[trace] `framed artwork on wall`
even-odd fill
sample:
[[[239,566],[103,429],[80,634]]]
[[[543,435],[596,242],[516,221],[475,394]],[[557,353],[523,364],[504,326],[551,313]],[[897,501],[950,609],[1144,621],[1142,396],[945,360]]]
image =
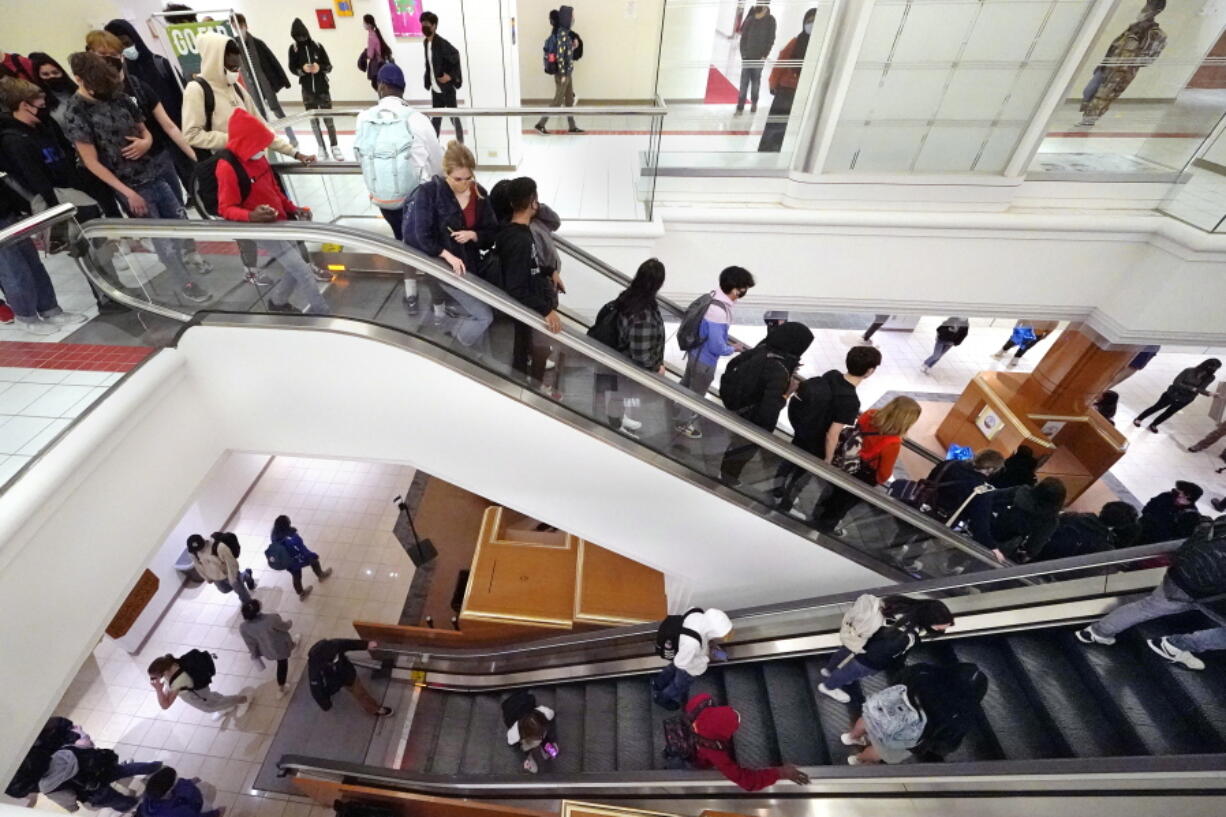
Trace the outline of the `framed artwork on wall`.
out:
[[[341,17],[352,17],[354,14],[352,0],[335,0],[335,6],[336,16]]]
[[[420,15],[422,11],[422,0],[388,0],[391,14],[393,35],[398,37],[417,36],[421,35]]]
[[[332,9],[316,9],[317,22],[320,29],[335,29],[336,27],[334,15]]]

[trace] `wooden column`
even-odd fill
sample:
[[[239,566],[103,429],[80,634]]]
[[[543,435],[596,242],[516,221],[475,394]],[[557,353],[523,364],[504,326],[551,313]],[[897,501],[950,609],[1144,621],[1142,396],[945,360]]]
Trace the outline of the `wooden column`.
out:
[[[1018,391],[1013,404],[1030,412],[1040,411],[1053,414],[1066,413],[1084,414],[1096,398],[1139,351],[1141,347],[1102,348],[1091,338],[1074,327],[1067,328],[1050,348]]]

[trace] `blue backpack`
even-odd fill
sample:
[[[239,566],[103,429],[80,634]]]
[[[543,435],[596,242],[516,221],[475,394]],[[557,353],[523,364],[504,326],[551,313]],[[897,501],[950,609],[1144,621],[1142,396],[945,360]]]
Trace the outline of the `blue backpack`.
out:
[[[414,141],[408,122],[409,115],[413,112],[406,104],[401,112],[378,106],[359,115],[354,151],[372,202],[381,209],[394,210],[399,209],[416,188],[420,179],[419,170],[411,163],[410,152]]]
[[[277,570],[286,570],[293,566],[294,560],[289,550],[280,539],[270,543],[265,552],[265,556],[270,569]]]

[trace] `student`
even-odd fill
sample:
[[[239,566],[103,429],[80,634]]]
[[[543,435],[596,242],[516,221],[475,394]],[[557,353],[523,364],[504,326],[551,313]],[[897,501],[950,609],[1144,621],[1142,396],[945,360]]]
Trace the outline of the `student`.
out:
[[[524,754],[523,769],[533,775],[542,770],[549,771],[554,757],[558,754],[555,713],[551,708],[537,704],[535,696],[528,691],[519,691],[512,694],[502,702],[503,719],[507,729],[506,737],[508,745],[516,747]]]
[[[1112,425],[1118,409],[1119,394],[1112,390],[1106,390],[1100,394],[1098,398],[1093,402],[1092,407],[1106,420]]]
[[[257,586],[251,570],[240,570],[237,558],[230,544],[223,539],[221,534],[215,533],[211,544],[198,534],[191,534],[187,540],[187,549],[196,570],[204,580],[213,584],[221,593],[237,592],[241,604],[251,600],[250,592]]]
[[[271,534],[271,541],[281,545],[288,551],[293,563],[288,569],[291,574],[294,589],[301,599],[305,599],[313,588],[304,589],[301,581],[303,569],[309,566],[321,582],[332,576],[332,568],[322,569],[318,555],[308,549],[287,515],[280,515],[275,519]]]
[[[762,72],[765,62],[773,47],[776,35],[776,20],[770,13],[768,0],[754,6],[746,16],[741,26],[739,46],[741,65],[740,84],[735,114],[742,114],[748,97],[752,100],[751,113],[757,113]]]
[[[499,231],[495,243],[495,252],[499,258],[503,287],[510,296],[543,316],[549,331],[555,334],[561,332],[562,324],[556,308],[557,298],[550,278],[541,267],[537,256],[535,239],[529,225],[538,208],[536,182],[528,177],[520,177],[512,180],[508,188],[508,199],[512,211],[510,222]],[[548,344],[536,344],[538,349],[543,349],[544,354],[537,354],[530,370],[529,364],[535,332],[529,325],[516,321],[512,368],[535,384],[541,382],[548,350]]]
[[[222,817],[225,808],[216,808],[205,811],[203,794],[197,784],[197,779],[188,779],[180,777],[174,768],[163,766],[147,778],[145,788],[136,812],[136,817]]]
[[[881,352],[873,346],[857,346],[849,350],[845,358],[846,373],[833,369],[820,376],[807,379],[798,387],[788,406],[788,416],[793,428],[793,444],[828,463],[832,458],[842,429],[856,422],[860,412],[860,401],[856,390],[861,383],[876,372],[882,360]],[[780,464],[776,477],[779,484],[774,493],[778,500],[777,509],[784,513],[788,512],[812,475],[806,469],[786,461]]]
[[[54,752],[49,759],[47,770],[38,782],[38,792],[66,810],[74,813],[80,804],[91,810],[111,809],[118,814],[133,810],[139,802],[129,789],[115,786],[117,782],[126,778],[154,773],[163,766],[160,761],[119,763],[117,754],[112,750],[93,747],[67,746]]]
[[[864,642],[858,653],[843,645],[833,653],[821,673],[825,680],[819,684],[818,691],[841,703],[850,703],[850,695],[842,688],[879,672],[901,669],[907,654],[925,638],[944,631],[954,624],[954,617],[945,604],[939,600],[914,599],[904,596],[888,596],[879,600],[882,623]]]
[[[687,715],[691,715],[693,732],[697,737],[694,764],[697,768],[714,768],[744,791],[757,791],[772,786],[782,778],[800,785],[809,784],[809,776],[789,762],[774,768],[752,769],[743,767],[736,761],[733,749],[733,739],[741,724],[741,713],[729,706],[714,706],[711,695],[704,693],[691,698],[686,705]]]
[[[999,452],[991,449],[983,449],[970,460],[948,460],[938,464],[930,471],[927,480],[934,487],[932,504],[928,514],[945,523],[961,508],[962,512],[959,517],[974,528],[982,518],[990,523],[990,499],[978,497],[968,504],[967,499],[978,489],[991,488],[991,478],[1004,467],[1005,459]],[[975,512],[981,504],[984,510],[982,515]]]
[[[1000,490],[1027,485],[1034,485],[1037,481],[1036,471],[1039,466],[1038,460],[1033,451],[1029,446],[1023,444],[1018,446],[1014,454],[1005,459],[1003,467],[992,476],[989,480],[993,487]]]
[[[1018,320],[1009,338],[997,353],[992,354],[993,359],[1001,359],[1008,351],[1016,346],[1017,350],[1013,357],[1007,363],[1007,368],[1013,368],[1017,366],[1023,356],[1032,348],[1048,336],[1058,327],[1059,321],[1040,321]]]
[[[1185,407],[1193,402],[1198,395],[1212,396],[1208,389],[1221,365],[1221,361],[1215,358],[1210,358],[1193,367],[1186,368],[1177,376],[1154,404],[1140,413],[1133,421],[1133,426],[1140,427],[1145,418],[1161,410],[1160,414],[1148,426],[1149,431],[1156,434],[1158,426]]]
[[[480,252],[492,246],[500,230],[487,193],[475,180],[476,160],[467,147],[453,140],[447,146],[443,156],[443,174],[419,185],[410,206],[406,206],[403,234],[404,242],[429,256],[439,258],[448,264],[455,275],[476,274],[480,266]],[[462,313],[447,330],[463,347],[472,347],[484,338],[493,318],[493,311],[484,302],[446,284],[439,287],[457,303]]]
[[[582,57],[582,41],[573,30],[575,16],[573,6],[563,5],[557,9],[555,19],[554,12],[550,12],[551,33],[544,43],[544,59],[553,70],[546,69],[546,73],[554,75],[555,93],[550,107],[573,107],[575,103],[574,76],[575,62]],[[533,128],[543,135],[547,135],[548,116],[543,116]],[[585,133],[576,124],[573,116],[568,116],[568,133],[575,134]]]
[[[389,63],[381,68],[377,77],[378,103],[358,116],[356,126],[355,157],[361,166],[371,200],[391,228],[397,241],[401,241],[405,201],[417,186],[442,173],[442,147],[427,118],[404,100],[405,81],[403,73],[398,66]]]
[[[948,666],[913,664],[902,670],[898,684],[869,696],[865,702],[862,715],[850,731],[840,736],[844,745],[865,747],[862,751],[848,757],[848,764],[901,763],[911,757],[920,762],[940,762],[957,749],[974,724],[989,684],[987,676],[974,664],[959,663]]]
[[[224,148],[229,138],[229,120],[234,110],[241,109],[252,115],[262,119],[250,93],[238,83],[242,62],[241,51],[237,42],[219,33],[210,31],[197,36],[196,41],[201,60],[201,70],[195,79],[188,84],[184,92],[183,113],[183,131],[189,143],[200,151],[212,151]],[[270,149],[308,164],[315,161],[315,156],[302,154],[286,139],[277,136],[270,145]],[[211,117],[207,116],[205,84],[211,93],[213,108]]]
[[[773,432],[781,412],[794,387],[794,374],[800,362],[800,358],[812,343],[813,333],[799,322],[787,322],[768,330],[766,338],[753,349],[743,352],[730,362],[721,380],[721,396],[726,406],[747,421],[768,432]],[[740,483],[740,475],[757,448],[734,434],[721,463],[721,479],[736,488]]]
[[[1202,518],[1196,506],[1204,492],[1202,487],[1193,482],[1181,480],[1176,482],[1173,489],[1154,496],[1143,507],[1140,518],[1141,534],[1138,544],[1152,544],[1182,539],[1191,535]]]
[[[373,89],[377,89],[378,82],[377,77],[383,66],[394,63],[392,51],[384,39],[377,25],[374,16],[368,13],[363,15],[363,25],[367,32],[367,44],[359,56],[357,64],[358,69],[364,72]]]
[[[291,25],[292,44],[289,50],[287,63],[292,74],[299,78],[304,108],[308,110],[332,109],[329,81],[327,75],[333,69],[326,51],[322,45],[313,40],[305,24],[300,18],[295,18]],[[332,158],[336,161],[344,161],[344,156],[338,144],[334,120],[325,116],[324,121],[327,128]],[[311,118],[311,124],[320,154],[326,151],[318,118]]]
[[[250,33],[245,15],[236,12],[235,17],[245,51],[243,55],[244,69],[248,87],[258,87],[259,97],[267,108],[267,112],[279,119],[284,119],[286,115],[277,98],[277,93],[282,89],[287,90],[291,88],[291,84],[283,68],[267,44]],[[286,127],[284,132],[288,141],[297,149],[298,145],[296,136],[292,128]]]
[[[171,120],[177,126],[181,125],[183,87],[174,69],[166,58],[153,52],[147,45],[135,26],[127,20],[116,18],[107,23],[103,30],[118,38],[127,75],[137,78],[151,89]]]
[[[49,116],[62,131],[64,125],[64,114],[66,102],[77,92],[77,85],[59,63],[48,54],[40,52],[31,52],[30,58],[36,74],[36,83],[46,94]],[[117,207],[113,215],[108,211],[108,217],[119,217]]]
[[[869,345],[873,345],[872,337],[889,321],[892,316],[888,314],[876,314],[874,318],[861,337],[861,342]]]
[[[758,152],[777,152],[781,151],[801,74],[817,13],[816,8],[809,8],[802,17],[802,31],[785,45],[776,58],[776,64],[769,75],[768,86],[773,97],[767,122],[764,127],[758,148]]]
[[[274,139],[274,135],[262,121],[240,108],[234,111],[229,124],[230,136],[226,147],[239,161],[250,185],[245,199],[234,166],[228,161],[217,161],[215,168],[217,183],[218,213],[225,219],[238,222],[269,223],[291,219],[311,220],[310,210],[296,206],[284,193],[266,157],[266,151]],[[314,270],[303,258],[297,244],[289,241],[259,240],[254,242],[285,269],[283,277],[268,293],[268,310],[276,312],[296,312],[289,300],[295,291],[305,304],[301,312],[313,314],[330,314],[330,308],[319,291]]]
[[[943,358],[946,353],[963,342],[969,334],[969,322],[965,317],[948,317],[936,330],[936,339],[933,352],[923,363],[921,369],[924,374],[929,374],[932,368]]]
[[[72,141],[82,162],[90,172],[115,190],[121,203],[130,216],[169,219],[186,219],[186,213],[157,163],[146,153],[152,145],[152,136],[137,105],[124,94],[120,74],[99,55],[79,51],[70,57],[70,65],[79,87],[78,93],[69,101],[65,115],[67,137]],[[158,258],[166,268],[180,298],[191,304],[207,303],[213,297],[193,280],[180,255],[180,243],[162,238],[153,241]],[[138,145],[140,153],[132,157]]]
[[[1022,562],[1041,559],[1041,553],[1057,527],[1058,518],[1066,499],[1066,487],[1057,477],[1045,477],[1034,486],[1023,486],[989,493],[991,509],[990,537],[979,542],[993,551],[998,559]]]
[[[87,319],[81,314],[64,312],[58,303],[52,282],[35,246],[29,237],[13,241],[0,247],[0,289],[7,298],[16,324],[26,333],[33,336],[45,336],[57,333],[66,326],[83,322]],[[0,229],[15,223],[28,214],[27,204],[1,181],[0,183]]]
[[[1195,532],[1174,552],[1171,564],[1159,585],[1146,597],[1116,608],[1105,617],[1076,633],[1077,639],[1086,644],[1113,645],[1119,634],[1141,623],[1163,617],[1199,610],[1212,618],[1216,626],[1194,632],[1147,639],[1149,648],[1167,660],[1193,670],[1203,670],[1206,664],[1194,653],[1226,649],[1226,626],[1222,625],[1226,611],[1226,541],[1219,530],[1209,529]]]
[[[732,624],[726,613],[715,608],[695,609],[684,616],[674,659],[651,679],[653,701],[667,710],[677,710],[689,697],[689,690],[693,679],[705,673],[712,658],[721,661],[726,659],[726,654],[715,642],[726,637],[732,632]]]
[[[298,637],[291,635],[292,621],[286,621],[276,613],[263,613],[261,602],[256,598],[241,606],[242,621],[239,626],[240,635],[258,669],[264,670],[264,659],[275,661],[279,697],[284,697],[290,691],[287,685],[289,660],[298,642]]]
[[[368,642],[360,639],[323,639],[313,645],[308,654],[308,671],[311,695],[322,710],[329,711],[332,707],[332,697],[342,689],[347,689],[366,713],[375,717],[383,717],[393,713],[390,707],[382,706],[371,696],[358,677],[356,669],[344,654],[350,651],[378,649],[375,641]]]
[[[1056,529],[1046,545],[1032,561],[1068,558],[1129,547],[1136,543],[1140,535],[1137,509],[1126,502],[1114,501],[1105,504],[1098,514],[1090,513],[1067,512],[1060,515]]]
[[[177,657],[167,654],[154,659],[149,665],[147,670],[151,685],[155,691],[160,709],[168,710],[176,698],[199,711],[209,713],[213,721],[219,721],[230,712],[249,700],[246,695],[223,695],[211,689],[211,675],[205,680],[194,679],[188,670],[193,666],[187,656],[204,656],[208,654],[198,650],[193,650],[183,656]],[[198,675],[204,676],[204,670],[193,670]]]
[[[679,386],[689,389],[704,399],[714,380],[720,359],[746,350],[742,344],[729,342],[728,337],[735,302],[743,298],[755,284],[754,276],[747,270],[738,266],[729,266],[720,272],[718,289],[712,292],[712,300],[702,321],[699,332],[702,342],[701,346],[686,351],[686,367]],[[676,424],[676,431],[694,440],[702,437],[697,414],[692,412]]]
[[[658,307],[657,297],[665,279],[665,267],[658,259],[650,258],[641,263],[630,285],[614,300],[619,347],[625,356],[642,369],[662,375],[665,373],[664,360],[665,330],[663,319]],[[618,380],[618,389],[624,389],[620,426],[621,430],[631,436],[636,436],[642,425],[640,411],[642,391],[635,382]],[[615,411],[609,411],[609,416],[616,416]]]
[[[431,92],[431,108],[457,108],[456,92],[462,85],[462,66],[458,51],[452,44],[437,34],[439,19],[435,13],[427,11],[420,15],[424,54],[424,88]],[[455,133],[455,140],[460,143],[464,141],[461,119],[452,116],[451,120]],[[436,136],[440,133],[442,117],[433,117],[432,123]]]
[[[872,409],[861,414],[856,423],[861,435],[858,470],[852,474],[869,485],[884,485],[892,478],[894,466],[902,445],[902,439],[918,419],[922,410],[915,400],[906,396],[892,398],[881,410]],[[832,486],[832,490],[815,509],[814,525],[821,531],[835,531],[848,511],[861,501],[859,497],[837,486]]]
[[[1195,453],[1203,451],[1210,447],[1226,436],[1226,420],[1217,425],[1214,429],[1187,449],[1190,452]],[[1219,385],[1219,394],[1222,390]],[[1222,453],[1226,454],[1226,450]]]

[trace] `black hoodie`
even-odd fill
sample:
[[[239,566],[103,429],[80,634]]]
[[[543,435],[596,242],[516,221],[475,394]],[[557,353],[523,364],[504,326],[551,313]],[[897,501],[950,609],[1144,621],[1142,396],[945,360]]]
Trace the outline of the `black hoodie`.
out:
[[[328,55],[324,47],[312,39],[308,29],[300,18],[295,18],[291,26],[291,32],[294,42],[289,49],[287,63],[292,74],[296,75],[304,92],[315,94],[327,94],[330,87],[327,75],[332,69]],[[302,67],[311,63],[317,63],[320,70],[316,73],[306,73]]]
[[[129,21],[122,19],[113,19],[105,26],[105,30],[115,35],[128,37],[137,50],[138,56],[136,60],[125,60],[125,67],[128,74],[139,79],[151,88],[171,119],[177,126],[181,126],[181,112],[183,97],[183,88],[176,73],[166,58],[151,51],[145,43],[138,30]]]
[[[82,183],[72,147],[53,123],[40,123],[34,126],[27,125],[9,114],[2,114],[0,118],[0,166],[31,194],[40,195],[49,207],[59,203],[54,191],[54,187],[79,188]]]
[[[813,333],[805,326],[797,322],[787,322],[769,329],[765,340],[752,349],[742,353],[735,358],[750,357],[743,363],[761,366],[758,381],[759,396],[755,404],[738,411],[746,420],[766,430],[773,430],[786,403],[788,390],[793,373],[799,364],[799,359],[812,343]],[[761,357],[760,363],[751,359]],[[729,362],[729,369],[733,368],[733,361]]]

